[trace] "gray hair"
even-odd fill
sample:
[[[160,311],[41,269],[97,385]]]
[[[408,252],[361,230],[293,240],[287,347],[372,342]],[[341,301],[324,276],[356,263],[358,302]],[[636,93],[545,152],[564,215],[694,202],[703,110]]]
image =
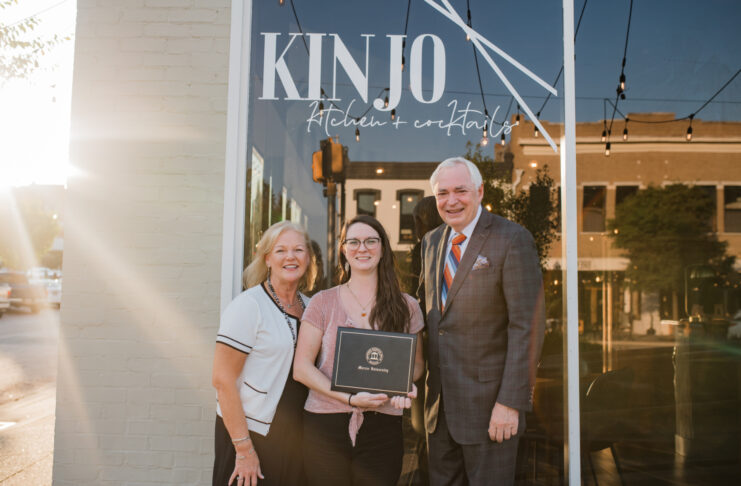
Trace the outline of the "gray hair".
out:
[[[317,271],[317,265],[310,238],[305,229],[296,223],[289,221],[283,221],[274,224],[267,229],[262,236],[256,247],[256,252],[252,261],[243,272],[243,284],[245,289],[258,285],[267,279],[268,273],[268,269],[264,259],[272,250],[280,235],[287,231],[294,231],[303,236],[309,257],[309,264],[307,269],[299,284],[299,290],[311,290],[315,282]]]
[[[472,162],[462,157],[461,156],[449,158],[441,162],[435,169],[430,178],[430,184],[433,192],[438,181],[439,173],[442,169],[451,168],[457,165],[462,165],[466,167],[469,173],[471,181],[477,189],[482,186],[483,180],[481,174],[476,165]]]

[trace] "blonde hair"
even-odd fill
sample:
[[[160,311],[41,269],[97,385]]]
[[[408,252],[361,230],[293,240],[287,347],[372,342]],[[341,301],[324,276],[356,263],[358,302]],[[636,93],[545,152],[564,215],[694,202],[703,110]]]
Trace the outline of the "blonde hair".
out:
[[[282,221],[271,226],[266,230],[257,245],[255,255],[252,262],[246,267],[242,275],[243,285],[245,289],[253,287],[260,284],[268,278],[268,268],[265,262],[265,258],[272,250],[280,235],[287,231],[295,231],[303,236],[305,244],[309,257],[309,264],[305,273],[299,283],[299,290],[312,290],[317,274],[316,261],[309,236],[305,229],[299,225],[290,221]]]

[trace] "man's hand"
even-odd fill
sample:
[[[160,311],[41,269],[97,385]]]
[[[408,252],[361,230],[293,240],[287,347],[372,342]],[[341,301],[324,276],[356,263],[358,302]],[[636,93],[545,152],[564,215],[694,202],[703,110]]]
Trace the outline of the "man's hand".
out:
[[[519,411],[496,402],[492,410],[488,431],[490,439],[500,443],[504,440],[508,440],[517,434],[519,419]]]

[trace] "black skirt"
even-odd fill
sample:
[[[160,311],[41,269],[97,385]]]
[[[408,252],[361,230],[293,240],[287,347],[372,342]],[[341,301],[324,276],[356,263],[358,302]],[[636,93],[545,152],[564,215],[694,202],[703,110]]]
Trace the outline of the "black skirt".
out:
[[[258,486],[304,486],[306,482],[303,465],[303,409],[308,391],[305,386],[295,381],[290,372],[267,436],[263,436],[254,432],[250,434],[260,461],[260,467],[265,479],[258,479]],[[236,451],[221,417],[217,416],[215,427],[215,454],[212,486],[226,486],[234,470]],[[236,479],[232,484],[236,486]]]

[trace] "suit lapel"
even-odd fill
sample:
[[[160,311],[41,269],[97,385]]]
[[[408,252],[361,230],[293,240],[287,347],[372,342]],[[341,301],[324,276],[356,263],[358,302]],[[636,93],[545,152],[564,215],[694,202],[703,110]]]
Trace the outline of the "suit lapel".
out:
[[[440,301],[442,293],[442,284],[445,260],[446,256],[446,249],[451,229],[450,227],[446,225],[438,244],[435,269],[435,287],[436,291],[435,300],[435,304],[439,310],[440,308]]]
[[[448,292],[445,308],[444,315],[453,299],[470,271],[485,242],[489,236],[492,219],[487,211],[483,210],[470,239],[452,282],[451,287]]]

